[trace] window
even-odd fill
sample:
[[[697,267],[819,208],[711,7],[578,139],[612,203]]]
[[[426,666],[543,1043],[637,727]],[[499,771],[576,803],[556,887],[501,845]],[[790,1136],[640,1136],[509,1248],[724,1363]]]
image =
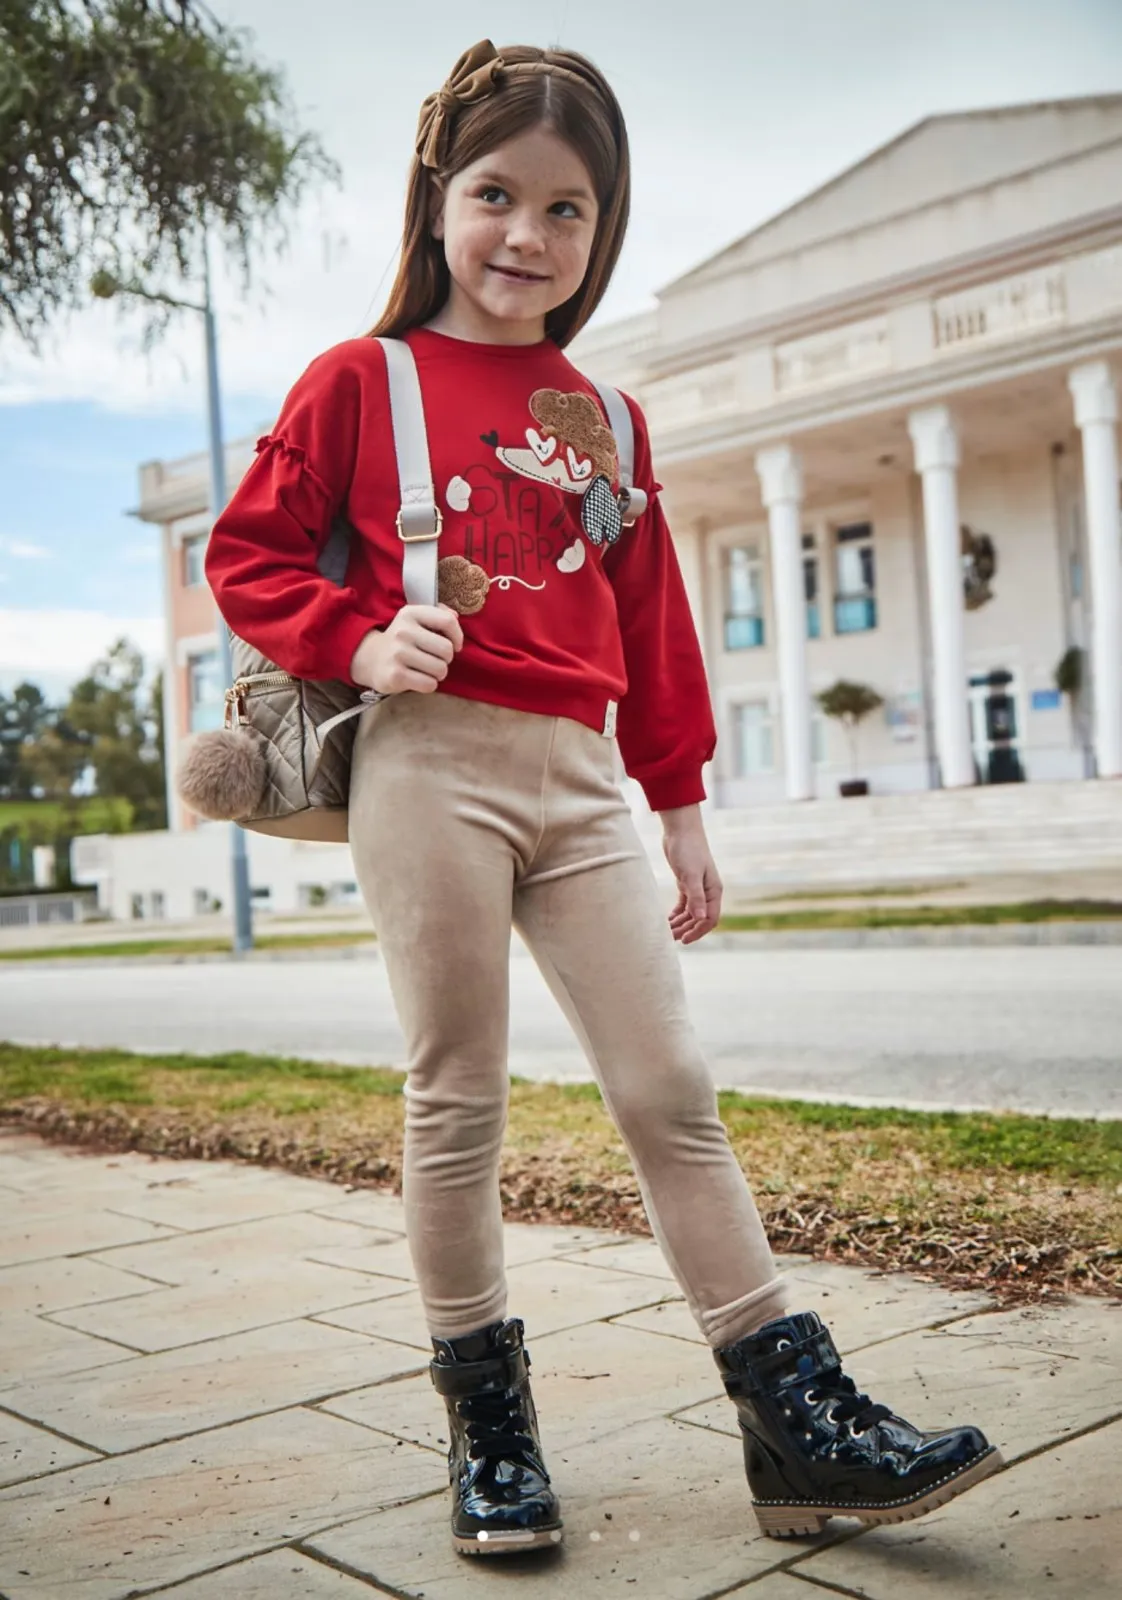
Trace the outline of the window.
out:
[[[734,726],[736,773],[737,777],[751,777],[774,772],[774,758],[773,717],[770,706],[766,701],[750,701],[738,704],[734,710]]]
[[[130,915],[133,920],[141,920],[144,916],[144,902],[143,895],[139,893],[132,893],[130,896]]]
[[[224,692],[219,655],[216,649],[188,658],[189,702],[189,728],[191,732],[210,731],[222,727],[224,711]]]
[[[803,578],[806,607],[806,617],[807,635],[809,639],[819,639],[821,631],[819,600],[819,572],[816,541],[814,534],[805,534],[802,539],[803,557]]]
[[[729,547],[726,552],[725,579],[725,649],[729,651],[762,646],[764,640],[763,565],[757,545]]]
[[[184,539],[182,546],[184,569],[184,582],[186,586],[199,586],[206,582],[204,567],[207,539],[205,533]]]
[[[164,919],[166,914],[166,904],[164,892],[153,890],[150,895],[151,915],[154,920]]]
[[[842,634],[869,631],[877,626],[875,563],[872,524],[860,523],[836,528],[835,534],[836,574],[834,612],[836,634]]]

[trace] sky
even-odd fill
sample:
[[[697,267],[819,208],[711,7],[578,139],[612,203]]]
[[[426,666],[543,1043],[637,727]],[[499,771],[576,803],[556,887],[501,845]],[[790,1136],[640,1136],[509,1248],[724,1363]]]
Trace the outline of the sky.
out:
[[[479,38],[575,48],[592,57],[611,80],[627,117],[633,164],[632,221],[620,266],[595,322],[612,320],[649,307],[659,288],[929,114],[1122,90],[1122,2],[1108,0],[782,0],[555,0],[541,13],[506,0],[425,0],[424,8],[379,0],[210,0],[222,20],[252,32],[257,58],[284,70],[302,123],[315,131],[342,169],[342,184],[310,194],[292,224],[287,249],[263,262],[248,297],[218,262],[216,277],[225,432],[231,438],[265,431],[292,382],[317,352],[373,323],[391,283],[419,102],[442,82],[460,53]],[[28,676],[56,698],[123,632],[154,661],[163,646],[158,531],[135,519],[139,465],[206,448],[201,327],[189,313],[147,354],[136,318],[114,304],[94,303],[53,326],[38,352],[0,333],[0,691]],[[197,285],[164,284],[190,298]]]

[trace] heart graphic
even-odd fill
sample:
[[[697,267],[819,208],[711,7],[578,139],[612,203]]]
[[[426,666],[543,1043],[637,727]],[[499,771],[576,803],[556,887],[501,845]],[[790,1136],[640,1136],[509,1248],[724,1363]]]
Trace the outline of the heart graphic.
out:
[[[565,573],[572,573],[581,569],[585,560],[585,546],[579,539],[566,549],[556,563],[558,570]]]
[[[526,433],[526,439],[537,457],[543,464],[547,462],[556,454],[558,441],[553,437],[543,438],[534,428],[527,428]]]
[[[607,477],[601,474],[593,479],[582,500],[581,511],[581,523],[590,541],[598,547],[604,544],[612,545],[620,538],[622,530],[622,516],[618,502]]]
[[[593,464],[591,460],[578,457],[571,446],[566,446],[566,454],[570,475],[573,479],[579,481],[591,476],[593,469]]]
[[[482,442],[493,448],[497,447],[499,439],[499,434],[496,429],[488,433],[480,434],[481,443]]]
[[[457,475],[450,480],[445,491],[445,498],[450,508],[456,511],[465,511],[469,509],[471,494],[471,487],[464,478]]]

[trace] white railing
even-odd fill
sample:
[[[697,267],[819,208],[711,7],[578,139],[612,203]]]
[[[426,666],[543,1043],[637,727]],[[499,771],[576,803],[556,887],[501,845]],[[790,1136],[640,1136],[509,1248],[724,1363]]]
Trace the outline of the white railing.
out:
[[[1016,277],[985,284],[936,299],[932,305],[934,343],[937,350],[957,349],[965,344],[1014,336],[1027,329],[1063,322],[1067,313],[1067,294],[1063,268],[1049,267]]]

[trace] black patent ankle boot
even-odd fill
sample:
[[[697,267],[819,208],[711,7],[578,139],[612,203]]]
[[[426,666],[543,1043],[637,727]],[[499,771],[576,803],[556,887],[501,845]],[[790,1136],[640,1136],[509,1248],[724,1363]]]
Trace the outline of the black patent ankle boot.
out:
[[[760,1331],[714,1353],[727,1391],[738,1409],[747,1476],[760,1529],[774,1538],[819,1533],[830,1516],[851,1516],[866,1524],[905,1521],[936,1508],[1002,1467],[1002,1457],[979,1430],[968,1426],[926,1434],[862,1394],[842,1370],[840,1358],[828,1331],[814,1313],[799,1313],[769,1322]]]
[[[455,1498],[452,1520],[453,1541],[460,1553],[472,1555],[518,1553],[534,1547],[559,1545],[562,1537],[561,1512],[544,1463],[528,1373],[530,1359],[523,1342],[523,1322],[515,1317],[453,1340],[432,1339],[435,1356],[429,1368],[434,1385],[445,1401],[450,1429],[449,1472]]]

